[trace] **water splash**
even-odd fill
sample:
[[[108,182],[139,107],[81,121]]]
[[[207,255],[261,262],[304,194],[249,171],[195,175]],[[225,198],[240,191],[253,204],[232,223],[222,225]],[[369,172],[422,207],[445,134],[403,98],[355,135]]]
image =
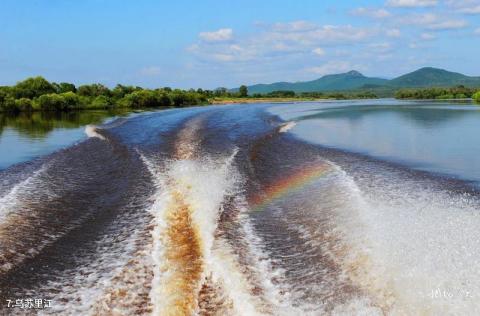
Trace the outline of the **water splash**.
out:
[[[88,137],[93,138],[98,138],[102,140],[106,140],[106,138],[98,132],[98,127],[94,125],[87,125],[85,128],[85,132]]]

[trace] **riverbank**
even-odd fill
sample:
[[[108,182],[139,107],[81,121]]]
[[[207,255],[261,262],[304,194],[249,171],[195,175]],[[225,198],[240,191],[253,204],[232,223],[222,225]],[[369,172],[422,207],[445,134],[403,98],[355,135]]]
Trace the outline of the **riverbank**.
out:
[[[209,99],[209,103],[213,105],[226,104],[243,104],[264,103],[285,103],[296,102],[321,101],[327,99],[307,98],[252,98],[217,98]]]
[[[367,98],[355,96],[352,95],[351,97],[343,95],[320,97],[220,97],[208,99],[209,104],[242,104],[265,103],[284,103],[307,102],[319,102],[323,101],[344,100],[370,99],[376,99],[375,97]]]

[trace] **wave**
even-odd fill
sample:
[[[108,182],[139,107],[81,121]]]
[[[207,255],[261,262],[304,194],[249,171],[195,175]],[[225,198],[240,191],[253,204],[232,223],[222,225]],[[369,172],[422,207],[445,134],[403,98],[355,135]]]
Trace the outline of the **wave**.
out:
[[[45,314],[120,315],[144,314],[165,315],[348,315],[463,314],[480,313],[480,305],[475,297],[480,290],[480,281],[476,269],[480,254],[478,247],[480,219],[477,214],[480,207],[478,194],[431,175],[422,174],[354,154],[324,148],[302,142],[287,132],[296,125],[292,122],[280,123],[269,117],[255,121],[255,132],[245,126],[227,133],[233,121],[223,108],[217,111],[198,111],[184,116],[169,112],[177,120],[157,134],[158,121],[147,115],[105,130],[91,125],[88,134],[106,141],[89,140],[56,155],[35,172],[8,187],[0,198],[0,250],[3,267],[0,283],[0,299],[14,293],[26,297],[42,295],[55,301],[54,308],[41,312]],[[130,134],[129,123],[143,130],[141,143]]]
[[[476,313],[480,311],[477,296],[480,279],[476,277],[475,264],[480,256],[477,246],[480,202],[477,195],[465,193],[443,179],[373,160],[357,155],[328,149],[320,152],[323,156],[336,161],[343,193],[339,196],[335,193],[330,199],[342,199],[347,202],[347,208],[336,207],[336,225],[349,248],[341,267],[353,282],[376,303],[384,313],[391,315],[418,314],[432,315],[443,314],[454,315]]]
[[[142,170],[142,163],[127,149],[121,150],[120,145],[108,146],[105,142],[87,141],[52,155],[38,171],[24,181],[17,184],[2,198],[5,202],[2,206],[2,220],[0,224],[0,296],[5,299],[25,293],[55,293],[49,291],[50,287],[43,287],[45,279],[52,281],[48,276],[49,272],[57,279],[64,279],[66,288],[69,271],[86,259],[91,259],[90,254],[95,253],[94,245],[111,227],[115,228],[116,218],[142,205],[141,198],[149,192],[136,192],[143,188],[148,188],[148,182]],[[32,278],[31,271],[36,271]]]
[[[282,133],[288,132],[290,130],[296,126],[296,122],[292,121],[282,124],[280,128],[279,127],[279,132]]]
[[[87,125],[85,128],[85,132],[87,136],[92,138],[94,137],[98,138],[102,140],[105,140],[105,137],[99,133],[98,132],[98,127],[94,125]]]

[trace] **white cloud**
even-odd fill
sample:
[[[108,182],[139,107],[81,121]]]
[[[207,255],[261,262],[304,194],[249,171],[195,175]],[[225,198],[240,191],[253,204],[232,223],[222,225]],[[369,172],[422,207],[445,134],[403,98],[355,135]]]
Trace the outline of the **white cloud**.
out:
[[[267,25],[266,27],[272,29],[273,31],[286,32],[304,32],[313,30],[318,27],[313,23],[307,21],[299,20],[300,21],[296,21],[284,23],[276,23],[271,26],[271,27]]]
[[[431,24],[427,26],[428,29],[433,30],[447,30],[460,29],[465,28],[468,24],[466,21],[462,20],[447,20],[443,21],[437,22]]]
[[[391,49],[391,44],[386,42],[382,42],[384,43],[374,43],[369,45],[369,47],[373,49],[375,53],[385,53],[390,51]]]
[[[385,32],[388,37],[397,38],[401,36],[401,31],[399,29],[395,28],[394,29],[390,29],[385,31]]]
[[[188,47],[187,51],[195,55],[202,62],[214,61],[223,63],[242,62],[270,63],[272,60],[279,61],[288,57],[301,58],[314,54],[321,56],[325,54],[324,46],[340,46],[353,45],[357,43],[362,43],[382,33],[376,28],[361,28],[348,25],[319,25],[304,21],[296,21],[288,23],[258,24],[259,28],[256,32],[239,37],[225,36],[226,32],[212,32],[207,35],[203,34],[198,42]]]
[[[464,14],[472,14],[470,15],[480,14],[480,1],[478,0],[446,0],[446,4],[454,9],[456,12]]]
[[[480,35],[480,28],[476,28],[478,29],[474,30],[474,34],[479,35]]]
[[[212,55],[213,59],[224,62],[228,62],[233,61],[235,60],[235,56],[232,54],[227,54],[217,53]]]
[[[424,28],[433,31],[441,31],[459,29],[464,28],[469,24],[464,20],[456,19],[452,19],[446,16],[439,16],[433,13],[426,13],[422,14],[411,14],[403,17],[398,20],[402,24],[411,26],[412,25],[422,26]]]
[[[278,23],[274,25],[264,33],[264,40],[270,41],[289,41],[296,42],[296,44],[306,45],[320,43],[349,43],[361,41],[374,35],[371,29],[363,28],[359,28],[348,25],[325,25],[321,26],[301,21],[286,23]]]
[[[415,13],[417,14],[411,14],[402,16],[398,19],[398,23],[411,26],[412,25],[429,25],[438,21],[438,19],[439,19],[437,15],[432,13],[427,13],[419,14]]]
[[[320,56],[324,56],[325,54],[325,50],[319,47],[318,47],[314,49],[313,48],[312,52],[317,55]]]
[[[480,5],[476,5],[478,6],[469,7],[465,7],[458,10],[458,12],[468,14],[480,14]]]
[[[385,9],[381,8],[380,9],[374,8],[359,7],[351,11],[351,14],[357,16],[364,16],[372,18],[380,19],[390,17],[391,13]]]
[[[426,40],[432,40],[436,39],[436,36],[434,34],[428,33],[423,33],[420,35],[421,39]]]
[[[161,67],[153,66],[149,66],[151,67],[146,67],[141,69],[140,71],[140,75],[145,76],[157,76],[161,74],[162,72],[160,68]]]
[[[349,71],[353,69],[354,68],[359,68],[352,66],[351,62],[343,61],[330,61],[320,66],[312,67],[305,69],[309,72],[314,73],[318,75],[324,75],[340,73]]]
[[[233,35],[233,30],[229,28],[223,28],[216,31],[210,32],[202,32],[199,34],[199,38],[207,42],[219,42],[228,41],[232,39]]]
[[[405,8],[424,7],[428,7],[435,6],[439,3],[438,2],[437,0],[388,0],[386,4],[391,7],[401,7]]]

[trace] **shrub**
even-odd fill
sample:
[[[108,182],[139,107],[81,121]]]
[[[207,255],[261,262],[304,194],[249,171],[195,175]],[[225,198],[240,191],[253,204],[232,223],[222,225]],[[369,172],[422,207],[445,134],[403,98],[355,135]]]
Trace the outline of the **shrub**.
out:
[[[101,84],[92,84],[90,85],[83,85],[79,87],[78,87],[77,91],[78,95],[82,96],[86,96],[95,97],[103,95],[104,96],[111,96],[111,91],[105,86]]]
[[[68,104],[63,95],[53,94],[44,94],[46,95],[42,95],[35,100],[38,105],[39,110],[50,111],[54,111],[63,110],[67,109],[68,105]]]
[[[14,98],[8,96],[0,100],[0,111],[5,112],[14,112],[18,111],[18,108],[16,107],[15,100]]]
[[[15,100],[15,107],[20,111],[31,111],[33,108],[32,104],[32,100],[27,98],[23,98]]]
[[[64,98],[65,104],[64,110],[69,110],[76,109],[81,107],[80,97],[76,94],[73,92],[66,92],[59,95],[62,96]]]
[[[176,90],[174,90],[171,95],[172,101],[174,106],[183,106],[185,103],[186,105],[186,100],[185,93],[182,93],[182,91]]]
[[[57,92],[59,93],[74,92],[74,94],[77,90],[74,84],[63,82],[58,84],[57,85]]]
[[[56,91],[55,86],[42,77],[38,76],[40,77],[28,78],[23,81],[18,82],[12,89],[12,93],[15,99],[26,98],[32,99],[41,95],[55,93]]]
[[[162,91],[157,91],[157,97],[159,104],[159,106],[171,106],[172,101],[171,100],[167,93],[166,93]]]
[[[456,97],[452,94],[442,94],[444,95],[437,96],[436,99],[442,100],[453,99]]]
[[[480,102],[480,91],[476,92],[473,96],[473,99],[478,102]]]
[[[92,103],[87,105],[87,108],[104,109],[108,108],[112,106],[112,104],[111,100],[107,97],[102,95],[97,97],[91,102]]]
[[[267,94],[268,97],[295,97],[295,92],[293,91],[287,90],[284,90],[280,91],[273,91]]]
[[[147,90],[138,90],[126,95],[125,97],[120,100],[121,106],[133,108],[150,108],[157,107],[162,105],[155,91]]]
[[[117,99],[121,99],[122,98],[126,95],[132,93],[137,90],[141,90],[140,88],[131,86],[126,86],[119,84],[117,84],[115,88],[112,91],[112,96]]]

